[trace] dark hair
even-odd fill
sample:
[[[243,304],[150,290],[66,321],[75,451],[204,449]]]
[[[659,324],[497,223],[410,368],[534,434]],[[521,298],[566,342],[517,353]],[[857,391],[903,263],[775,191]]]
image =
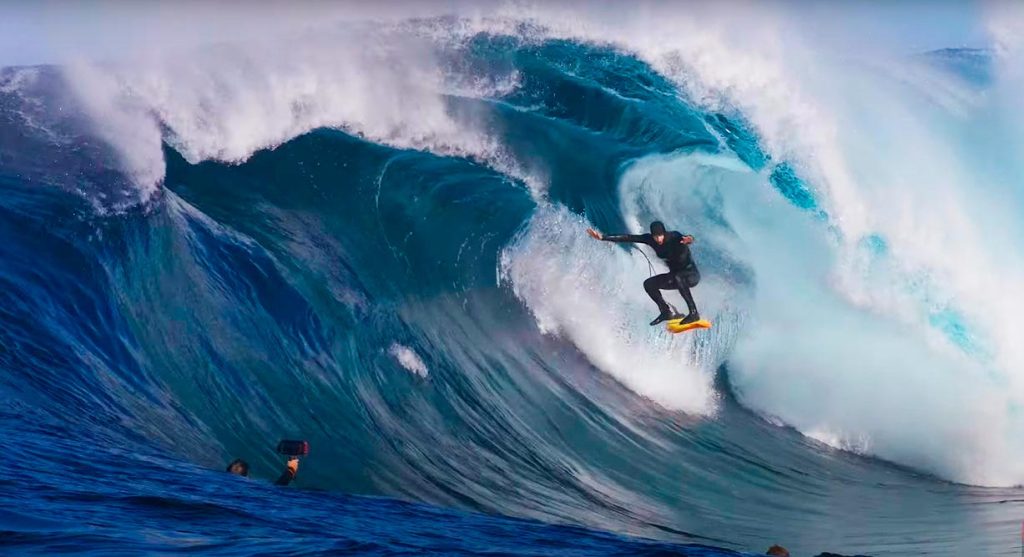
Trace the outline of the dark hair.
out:
[[[665,225],[660,221],[653,221],[650,226],[650,233],[653,235],[665,235],[666,231]]]
[[[767,550],[766,555],[778,557],[789,557],[790,553],[784,547],[777,545],[773,545]]]
[[[249,466],[247,462],[242,459],[238,458],[227,465],[226,472],[233,473],[232,469],[237,465],[240,467],[240,475],[247,477],[249,473]]]

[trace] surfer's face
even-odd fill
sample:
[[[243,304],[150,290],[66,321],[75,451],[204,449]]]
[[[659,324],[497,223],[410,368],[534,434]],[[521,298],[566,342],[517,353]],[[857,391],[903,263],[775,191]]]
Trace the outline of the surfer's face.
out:
[[[663,234],[657,234],[652,236],[654,240],[658,245],[662,245],[664,243],[665,239],[665,235]]]
[[[228,469],[228,473],[235,474],[241,476],[248,476],[248,465],[243,461],[237,459],[231,463]]]

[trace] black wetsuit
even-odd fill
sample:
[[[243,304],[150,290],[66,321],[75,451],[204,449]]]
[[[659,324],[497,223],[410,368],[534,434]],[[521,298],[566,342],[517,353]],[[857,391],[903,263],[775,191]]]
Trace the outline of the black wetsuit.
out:
[[[287,486],[293,481],[296,476],[296,472],[292,471],[290,468],[286,468],[281,475],[275,482],[275,485],[280,486]]]
[[[678,289],[686,303],[690,314],[696,316],[697,309],[690,290],[700,282],[700,274],[694,262],[688,245],[682,243],[683,235],[676,231],[666,232],[664,241],[661,245],[656,242],[651,234],[633,235],[605,235],[602,240],[623,243],[639,243],[651,246],[659,258],[666,262],[670,272],[649,277],[644,283],[645,290],[658,307],[662,314],[668,314],[674,312],[665,301],[660,291]]]

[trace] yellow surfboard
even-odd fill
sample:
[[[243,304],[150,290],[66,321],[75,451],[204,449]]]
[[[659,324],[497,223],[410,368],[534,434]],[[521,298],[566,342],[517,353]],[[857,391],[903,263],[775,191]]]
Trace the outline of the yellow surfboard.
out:
[[[674,334],[680,333],[696,329],[708,329],[712,327],[712,323],[704,319],[699,320],[691,323],[682,324],[682,319],[674,319],[666,322],[666,327],[668,331]]]

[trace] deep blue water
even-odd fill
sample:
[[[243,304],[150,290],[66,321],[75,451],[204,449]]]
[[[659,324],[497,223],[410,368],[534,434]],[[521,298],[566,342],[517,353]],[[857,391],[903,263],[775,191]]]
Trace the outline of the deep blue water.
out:
[[[656,153],[734,153],[802,211],[819,211],[813,194],[793,168],[764,154],[740,114],[700,112],[650,67],[621,52],[564,41],[525,42],[482,34],[457,52],[460,65],[518,71],[516,89],[496,99],[448,98],[452,111],[472,111],[500,133],[513,157],[543,165],[550,184],[542,203],[523,182],[475,159],[390,147],[345,131],[318,128],[236,164],[186,161],[170,137],[164,146],[165,178],[155,198],[132,205],[133,183],[119,169],[117,156],[76,111],[59,68],[36,68],[29,83],[0,96],[0,447],[7,461],[0,469],[0,545],[15,554],[91,553],[97,555],[175,552],[227,554],[729,555],[780,543],[798,554],[1003,554],[1015,551],[1022,490],[966,487],[908,468],[834,449],[748,411],[733,396],[727,363],[716,371],[720,411],[710,420],[664,409],[603,373],[573,343],[541,333],[532,314],[498,277],[502,254],[544,202],[565,208],[608,230],[624,228],[617,181],[629,161]],[[270,486],[282,463],[272,448],[280,438],[307,438],[313,448],[292,488]],[[705,274],[750,278],[728,254],[704,253]],[[402,367],[394,347],[415,352],[429,371],[425,378]],[[221,470],[236,456],[253,464],[251,479],[229,476]]]

